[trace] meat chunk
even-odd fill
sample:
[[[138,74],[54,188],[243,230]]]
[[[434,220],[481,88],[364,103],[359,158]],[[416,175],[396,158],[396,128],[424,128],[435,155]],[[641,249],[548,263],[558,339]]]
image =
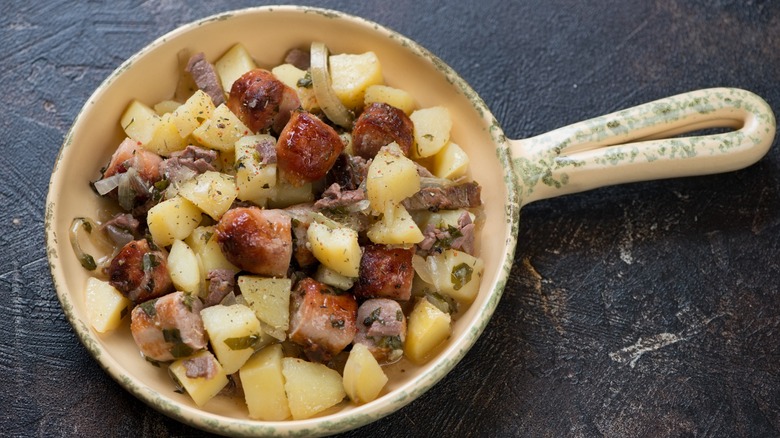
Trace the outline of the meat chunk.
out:
[[[322,362],[327,362],[353,341],[356,333],[357,302],[351,294],[345,293],[337,294],[333,289],[322,283],[307,277],[297,283],[291,294],[291,310],[289,339],[293,342],[302,346],[308,358],[313,361]]]
[[[128,138],[122,142],[112,156],[102,175],[102,180],[95,183],[95,187],[98,193],[118,200],[121,207],[127,211],[131,211],[136,215],[143,215],[153,204],[154,184],[162,178],[159,169],[162,158],[158,155],[141,147],[139,143]]]
[[[201,355],[184,360],[183,363],[185,370],[185,374],[189,379],[199,378],[212,379],[219,371],[219,365],[217,359],[212,353],[209,352]]]
[[[397,143],[405,156],[409,156],[414,140],[413,133],[414,125],[410,118],[400,109],[384,103],[371,103],[364,110],[356,121],[352,132],[353,146],[356,154],[366,159],[373,158],[382,147],[393,142]]]
[[[300,103],[296,91],[289,87],[279,80],[269,71],[262,69],[253,69],[243,75],[232,84],[227,104],[228,108],[251,130],[256,133],[271,129],[276,133],[281,132],[290,118],[291,112],[300,107]]]
[[[173,285],[167,265],[167,252],[161,248],[152,247],[148,241],[144,239],[129,241],[114,257],[108,267],[109,283],[135,303],[141,303],[161,296],[173,291]]]
[[[214,163],[217,159],[217,153],[216,151],[192,145],[190,145],[181,151],[173,152],[170,157],[164,160],[160,165],[160,172],[167,179],[172,182],[180,182],[208,171],[215,171]]]
[[[278,277],[286,276],[292,255],[291,218],[280,210],[266,210],[255,207],[239,207],[228,210],[220,219],[215,230],[218,244],[226,258],[237,267],[255,274]]]
[[[353,288],[353,293],[358,299],[367,298],[388,298],[407,302],[411,296],[412,281],[414,276],[414,270],[412,266],[412,258],[414,254],[414,249],[394,248],[383,245],[366,245],[360,263],[359,276]]]
[[[366,192],[362,189],[349,190],[343,191],[338,183],[332,183],[323,193],[321,198],[314,203],[314,209],[317,210],[341,208],[355,205],[357,203],[366,199]]]
[[[189,60],[185,69],[192,77],[198,88],[202,90],[210,96],[215,107],[225,103],[225,93],[223,89],[218,75],[213,65],[206,60],[204,53],[200,52],[192,56]]]
[[[204,301],[204,307],[210,307],[218,304],[229,294],[234,291],[236,282],[235,277],[236,273],[229,269],[215,269],[208,272],[206,278],[209,282],[206,299]]]
[[[472,221],[470,216],[467,212],[463,212],[459,218],[457,227],[449,226],[445,228],[440,228],[433,224],[429,223],[423,232],[424,240],[417,244],[418,249],[417,253],[424,257],[436,253],[440,253],[449,248],[459,250],[474,255],[475,226]]]
[[[312,114],[304,111],[295,111],[279,137],[276,147],[278,167],[283,173],[285,179],[294,185],[300,185],[323,178],[331,168],[344,147],[342,140],[334,129]]]
[[[296,48],[294,48],[287,52],[284,59],[284,63],[292,64],[297,68],[301,70],[305,70],[309,69],[310,65],[310,53],[304,50]]]
[[[112,241],[118,247],[122,247],[128,243],[141,237],[141,233],[140,228],[141,224],[139,220],[127,213],[119,213],[101,225],[101,229]]]
[[[308,239],[307,234],[308,228],[312,221],[311,214],[314,210],[311,203],[305,203],[286,207],[283,211],[291,217],[293,240],[293,256],[300,267],[304,267],[314,264],[317,260],[311,251],[307,246]]]
[[[129,168],[133,168],[138,172],[139,176],[149,183],[153,183],[159,181],[161,177],[159,170],[159,166],[163,159],[159,155],[145,149],[137,142],[127,137],[117,148],[104,171],[102,177],[107,178],[120,173],[125,173]]]
[[[366,300],[358,309],[357,318],[358,330],[353,343],[361,343],[367,346],[369,350],[379,363],[384,364],[395,362],[403,356],[403,347],[406,337],[406,318],[398,302],[390,299],[379,298]]]
[[[131,333],[142,354],[150,360],[163,362],[186,357],[207,346],[207,339],[200,313],[202,306],[200,299],[192,295],[182,292],[175,292],[156,299],[136,306],[131,313]]]
[[[344,190],[354,190],[359,188],[367,176],[370,161],[358,156],[344,154],[340,154],[335,161],[331,169],[328,173],[326,179],[328,186],[337,183]]]
[[[475,208],[481,205],[481,186],[475,182],[468,182],[466,183],[450,186],[438,186],[424,187],[418,192],[402,202],[403,206],[408,210],[412,211],[417,210],[423,210],[436,211],[444,209]]]

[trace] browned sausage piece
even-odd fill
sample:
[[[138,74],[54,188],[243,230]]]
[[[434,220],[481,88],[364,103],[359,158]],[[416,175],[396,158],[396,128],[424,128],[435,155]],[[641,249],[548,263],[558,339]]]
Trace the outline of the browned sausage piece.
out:
[[[112,260],[108,268],[109,283],[135,303],[140,303],[166,294],[174,290],[167,263],[167,252],[161,248],[153,248],[146,239],[130,241],[123,247]]]
[[[139,143],[127,137],[118,147],[112,156],[109,163],[103,173],[103,179],[119,173],[124,173],[131,167],[135,168],[143,179],[150,183],[155,183],[161,179],[159,167],[163,160],[160,156],[143,148]]]
[[[359,308],[357,315],[357,324],[358,330],[353,343],[361,343],[367,346],[369,350],[379,363],[384,364],[395,362],[403,356],[403,344],[406,338],[406,319],[399,303],[390,299],[379,298],[366,300]]]
[[[254,207],[239,207],[228,210],[222,217],[216,227],[217,242],[226,258],[237,267],[255,274],[277,277],[282,277],[286,276],[292,255],[291,217],[279,210],[267,210]]]
[[[413,143],[413,122],[402,110],[384,103],[371,103],[364,110],[356,121],[352,132],[353,146],[356,154],[366,159],[373,158],[382,147],[393,142],[397,143],[405,156],[409,156]]]
[[[301,106],[295,91],[280,81],[269,71],[262,69],[253,69],[243,75],[233,83],[229,95],[227,106],[249,129],[256,133],[272,129],[277,133],[281,131],[289,120],[291,112]]]
[[[287,181],[294,185],[298,185],[323,178],[331,168],[339,155],[343,151],[344,145],[337,132],[331,127],[312,114],[304,111],[295,111],[279,137],[276,147],[278,167],[283,173]]]
[[[198,297],[182,292],[175,292],[157,299],[145,302],[135,307],[131,314],[131,333],[142,354],[148,359],[155,361],[168,361],[189,356],[207,346],[207,340],[200,313],[203,304]]]
[[[361,259],[358,279],[353,289],[354,294],[358,299],[367,298],[388,298],[401,301],[406,301],[410,299],[414,270],[412,266],[412,257],[415,249],[393,248],[382,245],[366,245]]]
[[[356,325],[357,303],[354,297],[348,293],[337,294],[332,288],[311,278],[304,278],[296,284],[291,296],[291,313],[289,339],[293,342],[302,346],[308,358],[313,361],[322,362],[327,362],[352,342],[357,330]]]

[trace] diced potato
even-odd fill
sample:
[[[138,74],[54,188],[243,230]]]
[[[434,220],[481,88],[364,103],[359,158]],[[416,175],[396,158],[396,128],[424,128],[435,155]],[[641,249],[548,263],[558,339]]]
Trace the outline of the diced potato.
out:
[[[299,86],[299,82],[306,77],[307,72],[298,68],[291,64],[281,64],[270,71],[281,81],[296,91],[302,107],[305,111],[312,112],[316,112],[320,109],[312,87]]]
[[[221,83],[225,93],[229,94],[233,83],[245,73],[256,68],[256,63],[243,45],[239,43],[233,46],[215,62],[214,66],[217,73],[220,78]]]
[[[211,116],[192,132],[192,136],[202,145],[209,148],[221,151],[232,151],[234,147],[235,142],[240,138],[251,133],[249,129],[231,112],[224,103],[214,109]]]
[[[277,167],[275,163],[262,164],[262,158],[256,148],[257,143],[269,141],[271,145],[275,145],[276,141],[272,136],[265,134],[246,136],[238,140],[235,145],[235,154],[236,182],[239,200],[250,201],[262,206],[266,204],[267,200],[273,195],[277,179]]]
[[[440,178],[455,179],[466,174],[468,170],[470,162],[468,155],[463,151],[461,147],[450,140],[438,153],[434,154],[432,172],[435,176]]]
[[[120,119],[120,123],[127,136],[142,144],[146,144],[151,140],[160,118],[154,110],[146,105],[134,99],[128,106]]]
[[[388,379],[381,367],[370,351],[364,344],[357,343],[353,345],[343,371],[343,382],[346,393],[352,401],[358,404],[362,404],[372,401],[378,397]]]
[[[420,179],[416,164],[411,160],[403,155],[397,144],[394,142],[380,149],[370,165],[367,173],[366,184],[367,197],[374,211],[383,212],[387,209],[397,205],[407,198],[420,190]]]
[[[289,319],[290,313],[289,309],[291,285],[291,280],[286,278],[268,278],[256,276],[243,275],[238,278],[238,285],[248,305],[254,312],[259,321],[263,324],[264,331],[270,335],[280,340],[284,340],[289,326]]]
[[[484,268],[483,260],[461,251],[448,249],[439,254],[428,256],[426,260],[432,274],[434,283],[439,292],[455,299],[462,303],[470,304],[477,295]]]
[[[268,207],[273,208],[284,208],[292,205],[310,202],[314,201],[314,196],[312,187],[312,183],[308,182],[300,186],[295,186],[277,180],[276,189],[272,196],[268,201]]]
[[[177,290],[191,293],[198,296],[200,292],[201,281],[200,264],[194,251],[185,243],[181,240],[174,240],[171,246],[167,261],[170,274],[173,283]]]
[[[181,197],[175,197],[156,204],[147,212],[147,222],[150,233],[154,242],[159,246],[167,246],[173,243],[174,240],[180,240],[185,238],[200,224],[202,217],[202,213],[200,209],[190,201]]]
[[[238,268],[227,260],[222,252],[216,239],[215,230],[215,226],[199,226],[184,240],[197,255],[201,264],[201,275],[204,279],[208,272],[218,269],[225,269],[239,272]]]
[[[394,208],[386,210],[382,218],[370,226],[367,235],[371,241],[378,244],[399,245],[409,245],[421,242],[424,238],[423,234],[418,226],[404,207],[400,205]]]
[[[415,105],[412,95],[404,90],[384,85],[372,85],[366,88],[364,99],[365,105],[376,102],[388,104],[401,110],[408,116],[413,112]]]
[[[161,116],[167,113],[171,113],[175,111],[181,104],[181,103],[174,100],[163,100],[154,105],[153,110],[160,116]]]
[[[281,343],[269,345],[253,355],[239,371],[239,375],[250,417],[255,419],[267,421],[279,421],[289,418],[291,414],[284,386],[284,376],[282,372],[282,359],[283,355]]]
[[[297,420],[309,418],[341,402],[346,395],[344,389],[341,374],[323,364],[309,362],[296,358],[287,357],[282,359],[282,370],[285,380],[285,389],[287,394],[289,406],[293,419]]]
[[[426,361],[439,345],[443,343],[451,334],[451,316],[430,303],[426,298],[421,298],[415,305],[407,321],[407,335],[404,347],[404,354],[414,363],[421,364]]]
[[[197,90],[185,103],[181,105],[173,111],[173,122],[176,126],[179,135],[184,139],[188,136],[206,120],[210,118],[214,112],[215,108],[210,96],[201,90]]]
[[[414,126],[414,145],[411,152],[413,158],[422,158],[432,156],[441,150],[450,139],[450,132],[452,128],[452,122],[450,114],[447,108],[439,106],[415,110],[410,116]]]
[[[352,287],[356,279],[352,277],[347,277],[336,272],[321,263],[317,268],[317,269],[313,278],[320,282],[342,290],[347,290]]]
[[[190,396],[197,406],[201,407],[219,393],[229,382],[226,374],[223,368],[208,350],[203,350],[188,358],[184,358],[174,361],[169,367],[169,371]],[[217,373],[211,378],[199,377],[191,378],[187,376],[187,370],[185,364],[188,359],[197,359],[204,356],[211,356],[210,359],[216,362]]]
[[[334,228],[315,222],[308,227],[307,236],[313,256],[323,264],[337,273],[349,277],[358,277],[360,261],[362,255],[358,240],[358,232],[348,227]]]
[[[234,177],[229,175],[213,171],[208,171],[198,175],[194,178],[183,182],[179,187],[179,195],[193,203],[202,211],[217,220],[228,210],[237,196],[237,190]]]
[[[125,315],[129,313],[129,307],[132,303],[120,292],[107,282],[90,276],[87,282],[85,296],[86,294],[86,313],[87,319],[92,327],[99,333],[104,333],[116,329]]]
[[[171,153],[182,150],[187,146],[186,140],[180,136],[178,129],[174,121],[174,117],[172,113],[167,113],[162,116],[157,124],[149,142],[144,144],[144,148],[163,156],[169,156]]]
[[[217,305],[204,308],[201,312],[204,327],[208,335],[211,346],[217,358],[227,374],[231,374],[239,370],[262,342],[268,343],[269,339],[263,336],[259,322],[252,310],[246,306],[237,304],[232,306]]]
[[[375,85],[384,83],[381,65],[378,58],[374,52],[368,52],[361,54],[346,54],[330,55],[329,64],[332,88],[339,99],[348,109],[356,110],[362,107],[366,90],[370,85]]]

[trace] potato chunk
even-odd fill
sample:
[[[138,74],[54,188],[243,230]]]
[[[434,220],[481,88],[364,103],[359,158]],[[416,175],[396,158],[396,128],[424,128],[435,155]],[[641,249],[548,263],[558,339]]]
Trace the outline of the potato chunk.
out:
[[[284,340],[289,326],[289,307],[292,284],[291,280],[286,278],[266,278],[257,276],[243,275],[238,278],[237,283],[250,308],[254,311],[265,332],[280,340]]]
[[[333,229],[325,225],[314,222],[308,227],[307,236],[313,255],[324,265],[341,275],[354,278],[358,276],[361,256],[361,250],[358,241],[358,232],[348,227],[342,227]]]
[[[412,95],[404,90],[383,85],[372,85],[366,88],[364,99],[364,103],[367,107],[371,103],[379,102],[387,104],[400,109],[408,116],[413,112],[415,105]]]
[[[309,418],[341,402],[346,395],[343,384],[341,374],[323,364],[310,362],[296,358],[282,358],[282,371],[285,378],[285,388],[288,398],[289,406],[293,419],[297,420]]]
[[[198,226],[201,221],[201,211],[196,205],[184,198],[180,197],[175,197],[170,199],[163,201],[154,206],[148,211],[147,218],[148,228],[154,242],[159,246],[167,246],[173,243],[174,240],[180,240],[185,238]]]
[[[242,44],[238,43],[233,46],[215,62],[214,67],[220,79],[223,89],[229,93],[234,82],[245,73],[258,67],[255,62],[245,47]]]
[[[209,148],[221,151],[232,151],[237,140],[243,136],[250,134],[250,129],[235,116],[225,104],[221,104],[213,111],[211,116],[207,119],[196,129],[192,132],[192,136],[202,145]]]
[[[214,219],[219,219],[230,207],[238,195],[234,177],[229,175],[213,171],[208,171],[199,175],[194,178],[183,182],[179,187],[179,195],[188,200]]]
[[[215,108],[210,96],[202,90],[198,90],[182,104],[173,111],[173,121],[180,136],[185,139],[188,136],[206,120],[210,118]]]
[[[268,198],[274,195],[277,178],[277,171],[275,149],[276,140],[272,136],[265,134],[242,137],[235,143],[235,151],[236,182],[238,193],[238,199],[253,202],[264,207]],[[262,156],[258,149],[266,147],[274,153],[272,158]]]
[[[355,110],[362,107],[366,90],[371,85],[375,85],[384,83],[381,65],[378,58],[374,52],[368,52],[361,54],[346,54],[330,55],[329,64],[331,79],[331,85],[337,97],[349,109]]]
[[[239,371],[240,378],[250,418],[268,421],[278,421],[287,419],[291,415],[287,396],[285,392],[285,382],[282,370],[282,359],[283,355],[281,343],[267,346],[251,357]]]
[[[181,240],[174,240],[171,247],[168,257],[168,266],[171,278],[174,285],[178,290],[191,293],[199,296],[201,281],[200,264],[194,251],[185,243]]]
[[[470,304],[475,298],[478,292],[481,279],[484,269],[484,263],[481,259],[468,254],[462,251],[448,249],[441,253],[427,257],[426,261],[432,273],[434,284],[441,293],[449,296],[465,304]]]
[[[147,144],[151,140],[160,118],[152,108],[134,99],[128,106],[120,119],[120,123],[127,136],[136,141],[142,144]]]
[[[415,145],[412,149],[412,157],[417,159],[432,156],[441,150],[450,138],[450,132],[452,128],[452,120],[449,112],[446,107],[438,106],[416,110],[409,116],[414,125],[414,133]]]
[[[180,135],[172,113],[167,113],[162,115],[157,123],[149,141],[144,144],[144,148],[162,156],[169,156],[171,153],[185,149],[187,144],[184,138]]]
[[[169,366],[169,371],[195,402],[197,406],[201,407],[219,393],[228,383],[228,378],[223,368],[209,351],[203,350],[190,357],[177,360]],[[196,368],[204,368],[208,370],[206,374],[201,376],[193,373]]]
[[[204,308],[201,312],[204,327],[208,335],[214,353],[227,374],[231,374],[239,370],[254,352],[255,348],[269,341],[268,337],[264,337],[257,319],[252,309],[243,305],[238,304],[230,306],[218,305]]]
[[[391,144],[380,149],[369,167],[366,180],[367,197],[374,211],[384,213],[387,209],[398,205],[402,201],[420,190],[420,179],[417,169],[417,165],[410,159],[406,158],[395,143]]]
[[[398,206],[387,210],[381,219],[370,226],[367,235],[373,243],[392,245],[409,245],[421,242],[424,238],[423,234],[406,209],[402,206]]]
[[[425,298],[421,298],[416,304],[408,319],[407,332],[407,336],[404,348],[405,355],[414,363],[421,364],[425,362],[436,349],[440,345],[450,336],[451,330],[451,316],[447,313],[443,312]]]
[[[343,382],[346,393],[353,402],[360,404],[366,403],[372,401],[378,397],[388,379],[381,367],[366,345],[358,343],[353,345],[343,371]]]
[[[128,312],[128,308],[132,303],[122,293],[105,281],[90,276],[87,282],[86,291],[86,311],[87,319],[92,327],[99,333],[104,333],[116,329],[119,325],[122,319]]]
[[[468,156],[459,145],[450,141],[437,153],[433,157],[432,173],[437,177],[441,178],[454,179],[464,175],[468,171],[470,160]]]

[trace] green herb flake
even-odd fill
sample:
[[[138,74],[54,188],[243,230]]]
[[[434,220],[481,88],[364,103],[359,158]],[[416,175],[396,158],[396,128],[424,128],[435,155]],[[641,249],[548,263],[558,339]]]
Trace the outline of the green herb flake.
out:
[[[310,71],[307,70],[305,74],[302,78],[298,80],[296,85],[299,87],[304,88],[310,88],[314,85],[313,84],[311,76]]]
[[[454,290],[460,290],[463,286],[471,281],[473,270],[469,265],[465,263],[461,263],[453,268],[451,274],[451,281],[454,286]]]
[[[393,350],[399,350],[403,348],[403,344],[401,340],[400,336],[388,336],[380,338],[377,342],[377,346],[381,348],[387,348]]]
[[[142,257],[142,266],[144,273],[152,270],[159,265],[159,261],[158,261],[156,256],[152,253],[145,253]]]
[[[381,308],[377,307],[376,309],[371,312],[369,316],[364,319],[363,323],[366,327],[370,327],[375,321],[379,321],[381,322],[380,318]]]
[[[256,345],[260,338],[255,334],[247,336],[228,338],[223,341],[231,350],[241,350],[253,348]]]
[[[89,271],[93,271],[97,268],[97,264],[92,256],[88,254],[84,254],[83,256],[79,258],[79,261],[82,266],[83,267]]]
[[[156,300],[150,300],[152,301],[147,301],[140,304],[139,307],[145,312],[148,317],[153,318],[156,316],[156,311],[155,304]]]

